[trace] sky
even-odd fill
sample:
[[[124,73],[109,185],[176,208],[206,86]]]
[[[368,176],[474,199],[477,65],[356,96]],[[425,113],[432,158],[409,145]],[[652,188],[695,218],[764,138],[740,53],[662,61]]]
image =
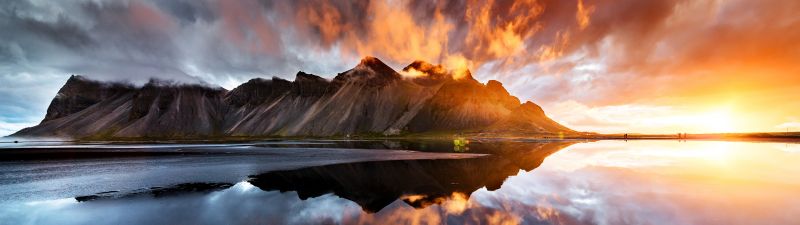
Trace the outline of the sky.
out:
[[[422,0],[332,1],[316,0],[280,1],[164,0],[78,0],[56,1],[32,0],[8,0],[0,2],[0,135],[10,134],[21,128],[37,124],[44,116],[48,103],[72,73],[95,79],[142,83],[151,78],[215,85],[231,89],[252,78],[276,76],[291,79],[300,70],[329,78],[355,66],[363,56],[376,56],[397,70],[417,59],[456,68],[469,69],[478,81],[499,80],[514,96],[540,104],[549,117],[575,130],[608,133],[636,133],[800,131],[800,41],[800,0],[717,0],[699,1],[677,0],[616,0],[438,1]]]

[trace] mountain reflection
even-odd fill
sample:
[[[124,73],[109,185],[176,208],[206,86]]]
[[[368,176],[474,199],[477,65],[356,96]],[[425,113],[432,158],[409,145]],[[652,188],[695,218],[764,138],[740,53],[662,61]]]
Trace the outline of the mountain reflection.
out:
[[[492,154],[485,157],[466,159],[385,161],[366,162],[330,165],[280,171],[274,171],[252,176],[248,182],[265,191],[295,191],[302,200],[331,193],[359,204],[365,212],[377,212],[398,199],[415,208],[422,208],[435,204],[439,204],[454,196],[468,197],[473,191],[485,187],[489,190],[496,190],[501,186],[507,177],[515,175],[521,170],[529,171],[540,166],[546,156],[574,143],[566,142],[507,142],[505,143],[474,143],[469,146],[473,151]],[[438,145],[441,143],[430,143],[428,145]]]

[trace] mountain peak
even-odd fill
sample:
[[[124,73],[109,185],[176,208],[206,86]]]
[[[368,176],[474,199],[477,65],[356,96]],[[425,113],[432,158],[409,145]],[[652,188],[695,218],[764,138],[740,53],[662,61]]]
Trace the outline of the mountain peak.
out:
[[[393,74],[397,72],[394,70],[379,59],[375,57],[369,56],[365,56],[367,57],[362,58],[360,62],[356,67],[356,69],[370,69],[379,74]]]
[[[323,96],[329,84],[329,81],[319,76],[311,74],[306,73],[302,71],[299,71],[296,76],[295,80],[292,84],[292,92],[297,95],[306,97],[311,96]]]
[[[101,85],[101,82],[93,80],[81,75],[71,75],[69,79],[65,83],[60,91],[66,91],[70,89],[79,89],[84,87],[87,85]]]
[[[366,64],[374,62],[381,62],[378,58],[371,56],[365,56],[365,57],[361,59],[360,64]]]
[[[309,81],[326,82],[328,81],[319,76],[312,74],[306,73],[302,71],[298,71],[298,72],[296,75],[295,82],[307,82]]]
[[[509,94],[505,88],[503,87],[502,83],[496,80],[489,80],[486,85],[488,89],[494,92],[500,93],[505,95],[509,95]]]
[[[367,56],[362,59],[359,64],[352,69],[338,74],[333,80],[334,85],[338,87],[348,82],[363,83],[373,87],[380,87],[390,83],[400,78],[400,76],[397,72],[377,58],[371,56]]]
[[[372,56],[364,56],[360,61],[358,65],[363,65],[371,67],[379,67],[384,66],[388,67],[384,62],[377,58]]]
[[[537,115],[544,115],[544,112],[542,108],[538,105],[530,101],[526,101],[526,102],[521,105],[520,105],[519,109],[529,112],[531,112]]]
[[[42,122],[48,121],[63,117],[78,112],[114,95],[121,93],[127,92],[133,89],[131,85],[120,83],[106,83],[90,79],[84,76],[78,75],[71,75],[64,85],[60,88],[57,94],[48,107],[45,117]]]
[[[283,78],[275,76],[274,76],[270,79],[274,82],[289,82],[289,81]]]
[[[225,101],[230,104],[239,107],[247,105],[251,106],[255,106],[264,102],[278,97],[291,89],[291,82],[285,80],[277,77],[272,77],[272,79],[254,78],[240,85],[226,94]]]
[[[89,79],[81,75],[73,75],[75,74],[71,75],[69,79],[68,78],[68,82],[71,81],[86,81]]]

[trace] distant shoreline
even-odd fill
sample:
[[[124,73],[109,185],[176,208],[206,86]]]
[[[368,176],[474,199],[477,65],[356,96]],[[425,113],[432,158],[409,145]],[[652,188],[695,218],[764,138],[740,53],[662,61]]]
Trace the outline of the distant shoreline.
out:
[[[236,136],[214,137],[146,137],[124,138],[66,138],[60,139],[56,137],[48,138],[4,137],[0,143],[29,142],[108,142],[135,143],[150,143],[201,142],[205,143],[214,142],[238,142],[261,141],[302,140],[360,141],[387,140],[446,140],[456,138],[463,138],[480,141],[503,140],[534,141],[589,141],[612,140],[668,140],[689,141],[694,140],[717,141],[744,141],[767,142],[800,142],[800,132],[771,132],[769,133],[724,133],[702,134],[683,134],[680,139],[677,134],[626,134],[597,134],[587,133],[560,135],[547,134],[543,135],[494,135],[470,133],[460,134],[419,134],[395,136],[355,135],[349,137],[345,136],[330,136],[326,137],[308,136]]]
[[[599,140],[709,140],[732,141],[753,141],[776,142],[800,142],[800,132],[756,132],[752,133],[717,133],[695,134],[685,133],[678,137],[678,134],[628,134],[626,138],[625,134],[594,134],[585,136],[580,138],[594,139]]]

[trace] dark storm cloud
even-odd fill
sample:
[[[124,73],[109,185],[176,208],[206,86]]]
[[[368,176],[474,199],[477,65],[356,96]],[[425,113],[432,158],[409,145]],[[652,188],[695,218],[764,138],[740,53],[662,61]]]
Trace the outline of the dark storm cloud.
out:
[[[163,9],[182,23],[190,24],[200,22],[210,23],[217,19],[217,15],[213,12],[209,2],[205,1],[183,0],[159,0],[154,2],[159,8]]]
[[[19,25],[19,28],[31,33],[48,39],[65,47],[72,48],[78,48],[87,46],[93,43],[93,41],[89,35],[83,30],[63,17],[59,17],[55,23],[48,23],[28,18],[11,17],[12,20],[16,19],[19,21],[10,21]]]

